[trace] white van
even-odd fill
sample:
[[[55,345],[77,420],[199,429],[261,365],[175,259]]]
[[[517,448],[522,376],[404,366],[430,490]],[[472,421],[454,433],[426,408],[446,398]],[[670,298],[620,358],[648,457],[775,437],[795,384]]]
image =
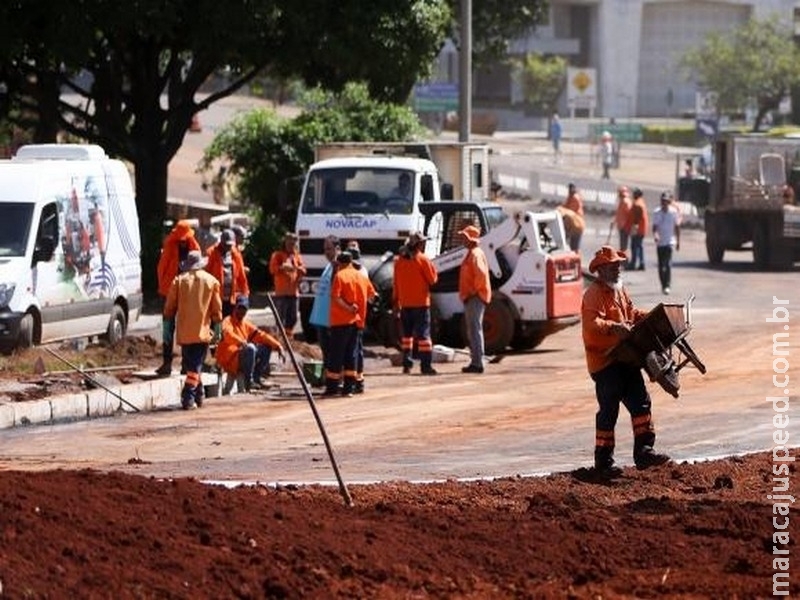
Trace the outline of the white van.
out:
[[[138,219],[130,174],[122,162],[110,159],[99,145],[44,144],[22,146],[13,158],[0,161],[0,351],[7,353],[16,348],[83,336],[105,335],[112,344],[124,337],[129,323],[138,320],[142,308],[141,253]]]

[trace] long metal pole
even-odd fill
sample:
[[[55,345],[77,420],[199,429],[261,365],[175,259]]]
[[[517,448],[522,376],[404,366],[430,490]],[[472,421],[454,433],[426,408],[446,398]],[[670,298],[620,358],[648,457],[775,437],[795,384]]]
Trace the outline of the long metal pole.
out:
[[[132,408],[134,412],[140,412],[139,408],[127,401],[120,395],[109,388],[91,376],[85,371],[72,363],[65,358],[49,348],[45,347],[45,350],[58,359],[65,363],[73,369],[91,382],[119,399],[123,403]]]
[[[340,473],[336,459],[333,450],[317,408],[310,389],[303,374],[276,308],[273,301],[272,294],[268,293],[267,298],[282,340],[303,390],[321,434],[339,486],[339,490],[347,506],[353,506],[353,502],[346,485]]]
[[[472,0],[460,0],[460,7],[461,16],[460,29],[459,87],[459,141],[465,143],[470,141],[472,110]]]

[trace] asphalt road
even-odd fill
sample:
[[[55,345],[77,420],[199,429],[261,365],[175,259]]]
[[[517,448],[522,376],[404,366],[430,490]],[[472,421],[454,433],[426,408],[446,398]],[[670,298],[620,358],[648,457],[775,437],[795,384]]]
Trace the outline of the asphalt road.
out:
[[[318,400],[316,404],[345,481],[408,480],[491,477],[565,470],[591,464],[595,402],[591,383],[586,372],[579,328],[573,327],[550,337],[536,351],[508,356],[481,375],[462,376],[459,362],[438,365],[440,377],[405,376],[385,361],[368,364],[367,394],[348,399]],[[712,270],[706,266],[702,231],[687,231],[675,262],[673,293],[668,299],[661,294],[654,265],[655,253],[651,243],[645,246],[649,270],[625,274],[635,301],[646,308],[696,294],[690,343],[709,369],[705,376],[688,366],[681,373],[681,397],[676,400],[651,384],[659,447],[677,459],[687,460],[761,450],[772,447],[773,411],[765,397],[777,394],[773,385],[772,336],[781,326],[769,323],[773,296],[790,300],[789,311],[800,304],[797,273],[755,273],[748,255]],[[290,375],[277,375],[287,393],[285,397],[239,396],[210,400],[202,410],[160,412],[5,432],[2,468],[37,469],[87,467],[128,471],[161,477],[190,476],[214,480],[282,482],[335,481],[323,439],[308,403],[298,396]],[[622,411],[618,426],[618,460],[630,465],[631,436],[628,416]],[[590,250],[605,242],[607,219],[593,217],[583,245]]]

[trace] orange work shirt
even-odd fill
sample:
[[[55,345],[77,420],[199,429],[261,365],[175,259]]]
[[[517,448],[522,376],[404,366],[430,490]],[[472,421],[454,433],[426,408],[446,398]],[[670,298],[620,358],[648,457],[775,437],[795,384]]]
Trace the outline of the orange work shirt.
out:
[[[615,222],[618,229],[626,232],[630,232],[631,223],[630,222],[630,214],[632,207],[630,199],[626,197],[619,200],[615,214]]]
[[[215,355],[216,362],[226,373],[233,374],[239,373],[239,350],[244,344],[251,343],[268,346],[274,350],[281,348],[280,342],[273,336],[259,328],[247,319],[239,319],[234,315],[230,315],[222,321],[222,336],[217,348]]]
[[[269,266],[269,271],[273,278],[276,296],[298,296],[298,286],[300,281],[306,273],[306,268],[299,252],[288,253],[284,250],[276,250],[271,256]],[[287,263],[295,268],[289,271],[285,271],[281,267]]]
[[[488,262],[482,249],[476,246],[471,248],[461,264],[459,274],[459,296],[463,303],[471,296],[477,296],[487,305],[491,300],[491,286]]]
[[[631,235],[638,235],[644,237],[649,227],[649,219],[646,204],[643,198],[638,198],[633,201],[629,217],[629,231]]]
[[[563,204],[563,206],[582,216],[584,215],[584,210],[582,197],[579,193],[575,193],[567,196]]]
[[[171,318],[177,315],[175,331],[175,339],[179,345],[202,343],[209,343],[213,338],[211,324],[222,322],[222,307],[220,295],[220,284],[212,275],[201,269],[195,269],[183,273],[174,279],[167,295],[164,310],[164,317]]]
[[[354,324],[360,328],[364,327],[366,317],[368,301],[374,293],[374,289],[368,278],[357,270],[350,263],[338,267],[332,281],[331,290],[330,327]],[[355,305],[358,309],[354,312],[339,305],[336,298],[340,298],[349,306]]]
[[[438,276],[435,266],[429,258],[421,252],[418,251],[409,256],[402,255],[395,258],[394,264],[393,295],[394,302],[398,308],[418,308],[430,306],[430,287],[437,282]]]
[[[588,369],[590,373],[596,373],[610,364],[611,360],[606,354],[620,342],[620,338],[610,331],[614,323],[624,323],[632,325],[642,320],[648,313],[634,307],[632,300],[624,288],[617,290],[599,281],[594,281],[584,293],[581,310],[582,332]]]
[[[232,276],[230,296],[222,299],[233,303],[238,295],[250,296],[250,290],[243,258],[240,250],[234,246],[231,248]],[[223,253],[220,251],[218,243],[208,249],[207,254],[208,261],[205,270],[213,275],[220,283],[222,288],[224,275],[223,258]]]
[[[166,298],[173,280],[179,273],[179,248],[182,241],[185,245],[187,251],[200,250],[200,246],[194,235],[194,231],[188,221],[182,220],[177,223],[164,240],[157,265],[158,292],[162,297]]]

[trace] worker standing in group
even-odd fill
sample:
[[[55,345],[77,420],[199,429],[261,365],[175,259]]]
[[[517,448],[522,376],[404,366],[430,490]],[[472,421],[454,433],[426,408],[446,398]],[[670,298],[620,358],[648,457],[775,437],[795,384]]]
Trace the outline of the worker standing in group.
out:
[[[633,189],[633,201],[629,217],[629,221],[631,252],[631,257],[627,267],[630,270],[645,270],[645,262],[643,248],[643,240],[649,225],[647,208],[642,191],[638,188]]]
[[[655,452],[654,445],[656,437],[651,412],[651,400],[639,367],[614,360],[608,352],[629,335],[633,325],[644,319],[647,313],[635,307],[620,278],[621,267],[627,256],[609,246],[602,246],[589,264],[589,271],[597,274],[597,278],[584,293],[582,304],[582,331],[588,370],[593,381],[599,407],[596,416],[596,435],[594,455],[595,470],[603,478],[612,478],[621,475],[621,469],[614,463],[615,431],[621,401],[631,415],[634,438],[633,458],[638,469],[664,464],[670,457]]]
[[[168,292],[163,315],[169,318],[176,318],[176,340],[181,347],[182,371],[186,373],[181,395],[181,406],[186,410],[201,406],[203,402],[203,388],[201,378],[202,367],[211,341],[219,338],[219,332],[222,319],[222,309],[220,293],[220,284],[214,276],[203,270],[206,264],[206,260],[198,248],[189,252],[184,263],[183,272],[174,279]]]
[[[402,363],[403,373],[407,374],[411,372],[413,366],[412,355],[413,345],[416,340],[422,375],[436,375],[437,371],[432,366],[432,356],[433,346],[431,336],[430,289],[438,280],[437,272],[433,263],[424,253],[426,237],[420,233],[412,232],[401,252],[394,262],[393,289],[393,302],[395,310],[399,310],[402,332],[401,337]]]
[[[367,320],[368,304],[377,293],[374,288],[370,280],[368,271],[360,261],[361,256],[360,251],[360,246],[357,240],[350,240],[347,244],[346,250],[351,254],[353,267],[362,277],[366,279],[368,286],[368,300],[360,317],[357,327],[356,350],[356,367],[355,382],[353,392],[357,394],[364,393],[364,332]]]
[[[287,232],[284,236],[281,248],[272,253],[269,264],[269,270],[274,282],[274,304],[281,322],[288,338],[292,339],[294,329],[297,323],[298,311],[299,283],[306,274],[306,268],[298,249],[298,237],[295,233]]]
[[[207,253],[208,263],[205,269],[219,281],[221,287],[222,309],[224,318],[233,313],[233,305],[237,297],[242,296],[249,297],[250,293],[249,285],[242,255],[236,244],[234,231],[227,229],[221,233],[219,242],[210,248]]]
[[[273,350],[283,356],[283,348],[279,341],[273,336],[259,328],[245,317],[249,308],[248,296],[240,295],[236,299],[232,315],[223,318],[221,338],[218,344],[215,356],[218,365],[228,376],[230,381],[241,379],[241,383],[246,392],[261,388],[263,377],[269,374],[270,357]],[[223,393],[229,393],[231,387],[227,386]]]
[[[574,183],[569,183],[567,196],[559,210],[563,219],[570,249],[575,252],[579,252],[583,232],[585,228],[584,203],[582,197]]]
[[[620,186],[617,191],[618,197],[618,203],[616,209],[615,216],[610,225],[617,228],[619,240],[619,245],[618,249],[623,252],[627,252],[630,234],[630,215],[632,204],[627,186]]]
[[[337,257],[337,268],[332,281],[330,315],[330,336],[327,362],[325,366],[325,377],[326,381],[325,396],[343,395],[348,396],[355,392],[356,374],[356,349],[358,328],[366,313],[370,290],[369,280],[361,275],[352,265],[352,255],[344,250]]]
[[[327,364],[327,358],[330,334],[330,297],[332,280],[336,265],[336,259],[340,250],[340,239],[332,234],[325,238],[323,245],[323,251],[327,262],[318,281],[312,308],[309,319],[309,323],[316,328],[320,348],[322,353],[323,365]]]
[[[186,220],[179,220],[164,240],[157,265],[158,293],[162,300],[162,310],[173,280],[180,272],[181,265],[185,263],[189,252],[195,250],[200,251],[200,246],[190,222]],[[171,375],[175,334],[175,323],[174,318],[168,318],[162,313],[162,364],[156,369],[156,373],[161,376]]]
[[[485,253],[479,246],[480,238],[480,230],[471,224],[458,232],[468,251],[460,266],[459,275],[459,297],[464,305],[464,315],[467,336],[469,343],[471,360],[470,364],[462,368],[462,373],[484,373],[483,361],[484,351],[483,319],[486,307],[491,302],[491,284],[488,263]]]

